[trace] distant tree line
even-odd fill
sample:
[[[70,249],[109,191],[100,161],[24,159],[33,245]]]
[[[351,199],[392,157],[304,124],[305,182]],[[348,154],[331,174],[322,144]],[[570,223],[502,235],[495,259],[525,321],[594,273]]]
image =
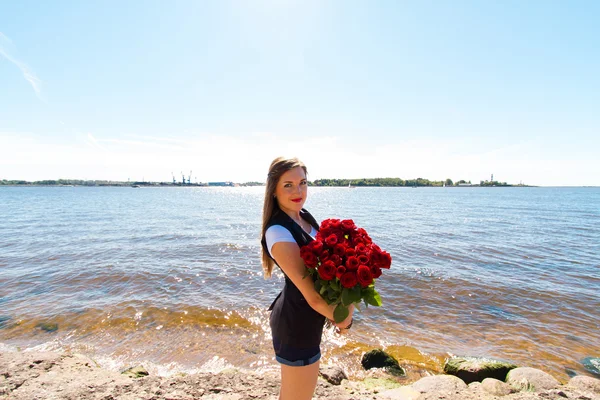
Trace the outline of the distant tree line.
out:
[[[432,187],[453,186],[457,186],[460,184],[470,184],[470,181],[460,180],[455,183],[450,179],[439,181],[433,181],[423,178],[409,179],[405,180],[400,178],[363,178],[361,179],[321,179],[311,182],[313,186],[345,186],[368,187]]]
[[[59,179],[57,180],[45,180],[29,182],[22,180],[0,180],[0,185],[20,185],[43,186],[59,186],[63,185],[84,186],[130,186],[133,184],[150,184],[147,182],[124,182],[105,180],[88,180],[66,179]]]

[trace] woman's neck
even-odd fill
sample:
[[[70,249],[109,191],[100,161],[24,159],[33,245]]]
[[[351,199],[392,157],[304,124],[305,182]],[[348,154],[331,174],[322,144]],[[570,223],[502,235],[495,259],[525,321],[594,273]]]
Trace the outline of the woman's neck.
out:
[[[285,213],[291,218],[295,221],[301,221],[302,219],[300,215],[300,213],[301,212],[284,210]]]

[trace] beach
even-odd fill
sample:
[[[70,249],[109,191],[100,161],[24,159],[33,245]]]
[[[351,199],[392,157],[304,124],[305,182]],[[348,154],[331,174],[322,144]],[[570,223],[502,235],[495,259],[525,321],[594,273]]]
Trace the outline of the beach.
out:
[[[13,400],[52,399],[76,400],[111,399],[129,400],[140,399],[169,399],[174,400],[207,399],[240,400],[259,399],[274,400],[278,398],[279,382],[277,373],[262,374],[247,370],[227,369],[214,373],[182,374],[170,377],[146,376],[137,378],[114,371],[110,371],[99,367],[94,360],[82,355],[51,352],[0,352],[0,398]],[[600,400],[600,380],[587,377],[579,382],[574,378],[569,384],[551,388],[509,393],[499,396],[486,391],[482,384],[456,387],[444,380],[425,384],[421,383],[434,377],[426,377],[414,383],[405,382],[396,384],[390,375],[377,371],[371,378],[360,381],[343,380],[339,386],[320,378],[313,399],[348,400],[382,399],[411,400],[431,400],[435,399],[456,400],[496,400],[501,398],[506,400],[561,399]]]

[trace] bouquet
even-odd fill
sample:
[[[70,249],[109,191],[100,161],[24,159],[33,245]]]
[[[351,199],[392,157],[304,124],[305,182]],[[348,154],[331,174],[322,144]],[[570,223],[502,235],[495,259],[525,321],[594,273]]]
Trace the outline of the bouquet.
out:
[[[322,222],[315,240],[304,246],[299,251],[307,269],[305,277],[310,275],[315,282],[315,288],[328,304],[337,304],[334,313],[334,319],[337,324],[349,316],[349,306],[364,301],[365,305],[381,306],[381,299],[375,288],[375,280],[382,275],[382,269],[389,269],[391,265],[391,255],[383,250],[373,242],[365,230],[356,226],[353,220],[326,219]]]

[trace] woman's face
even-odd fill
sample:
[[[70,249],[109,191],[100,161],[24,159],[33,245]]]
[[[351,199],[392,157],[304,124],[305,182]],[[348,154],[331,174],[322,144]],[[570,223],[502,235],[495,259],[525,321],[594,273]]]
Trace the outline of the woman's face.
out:
[[[284,211],[298,212],[302,209],[307,197],[307,184],[306,175],[302,167],[296,167],[284,173],[280,178],[275,190],[275,195],[278,201],[280,208]]]

